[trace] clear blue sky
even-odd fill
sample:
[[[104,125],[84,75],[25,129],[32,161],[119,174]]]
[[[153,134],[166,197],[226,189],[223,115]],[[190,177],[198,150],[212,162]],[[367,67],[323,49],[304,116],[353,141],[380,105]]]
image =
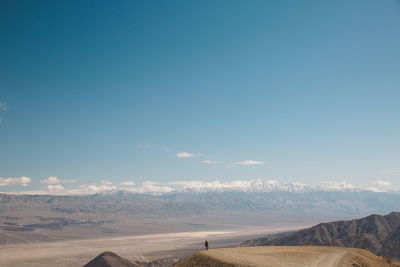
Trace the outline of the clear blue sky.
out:
[[[393,188],[400,188],[400,1],[394,1],[165,1],[20,1],[2,0],[0,6],[0,178],[27,176],[34,180],[24,189],[19,184],[0,187],[0,192],[42,188],[38,181],[52,175],[62,179],[75,179],[77,184],[89,184],[107,180],[115,184],[124,181],[226,180],[263,178],[317,185],[322,181],[345,181],[354,185],[368,187],[377,179],[390,182]],[[194,156],[183,158],[176,155],[182,151]],[[260,164],[248,164],[244,161],[252,161]]]

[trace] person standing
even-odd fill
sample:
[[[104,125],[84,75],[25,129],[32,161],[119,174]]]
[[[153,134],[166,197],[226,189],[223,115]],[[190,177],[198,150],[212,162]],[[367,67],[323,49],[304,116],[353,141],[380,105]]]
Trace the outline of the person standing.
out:
[[[206,240],[204,245],[205,245],[206,250],[208,250],[208,245],[209,247],[208,240]]]

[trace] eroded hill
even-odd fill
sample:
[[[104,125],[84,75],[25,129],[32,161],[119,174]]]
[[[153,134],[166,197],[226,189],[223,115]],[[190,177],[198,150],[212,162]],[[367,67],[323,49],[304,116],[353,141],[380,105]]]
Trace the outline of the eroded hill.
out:
[[[385,216],[379,215],[371,215],[361,219],[346,221],[341,221],[326,223],[322,223],[310,228],[301,230],[294,233],[270,236],[252,240],[245,241],[241,246],[307,246],[311,245],[316,246],[332,246],[360,248],[365,249],[375,254],[400,259],[400,212],[393,212]]]

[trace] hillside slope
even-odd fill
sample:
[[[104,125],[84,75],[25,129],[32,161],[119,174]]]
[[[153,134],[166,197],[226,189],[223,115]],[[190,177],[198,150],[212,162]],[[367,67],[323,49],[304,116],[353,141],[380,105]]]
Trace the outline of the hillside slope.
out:
[[[295,233],[278,235],[245,241],[241,246],[305,246],[309,245],[318,246],[332,246],[362,248],[376,254],[400,259],[400,212],[393,212],[385,216],[377,215],[371,215],[367,217],[355,220],[345,221],[341,221],[326,223],[322,223],[310,228],[301,230]]]
[[[140,265],[138,265],[134,264],[112,252],[108,251],[102,253],[98,256],[85,265],[83,266],[86,267],[140,267]]]
[[[173,265],[176,261],[172,260],[157,260],[148,262],[144,262],[138,261],[131,262],[110,251],[105,251],[82,267],[169,267]]]
[[[240,247],[234,248],[214,249],[207,251],[198,252],[174,265],[176,267],[198,267],[202,266],[217,267],[252,266],[275,267],[275,266],[290,267],[300,266],[315,267],[323,266],[328,267],[338,267],[336,266],[347,267],[368,266],[372,267],[377,266],[382,267],[397,266],[399,265],[387,263],[383,258],[374,255],[366,250],[350,248],[330,247],[315,247],[311,246],[293,247],[277,247],[272,246],[268,247]]]

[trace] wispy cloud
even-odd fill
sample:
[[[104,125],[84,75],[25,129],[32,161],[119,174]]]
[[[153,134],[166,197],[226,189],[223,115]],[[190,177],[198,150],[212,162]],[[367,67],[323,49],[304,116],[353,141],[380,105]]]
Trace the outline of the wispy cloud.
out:
[[[209,160],[203,160],[202,163],[209,164],[213,164],[211,165],[217,164],[217,162]]]
[[[119,183],[124,186],[134,186],[135,184],[135,182],[131,181],[127,181]]]
[[[186,152],[178,152],[177,155],[178,158],[187,158],[196,157],[196,155]]]
[[[72,179],[71,180],[65,179],[61,180],[54,176],[50,176],[46,179],[40,180],[40,183],[45,184],[49,184],[49,185],[54,184],[58,184],[73,183],[77,181]]]
[[[104,180],[100,182],[102,183],[100,184],[105,185],[109,185],[107,186],[114,184],[110,181],[106,181]]]
[[[0,178],[0,186],[17,185],[28,186],[30,182],[31,184],[32,179],[29,177],[21,176],[23,177],[14,178],[16,177],[4,178]]]
[[[372,182],[371,183],[376,186],[380,186],[384,187],[391,186],[391,182],[387,181],[379,180]]]
[[[233,164],[241,166],[256,165],[261,165],[268,164],[270,163],[266,161],[262,161],[248,160],[244,160],[246,161],[236,162]]]

